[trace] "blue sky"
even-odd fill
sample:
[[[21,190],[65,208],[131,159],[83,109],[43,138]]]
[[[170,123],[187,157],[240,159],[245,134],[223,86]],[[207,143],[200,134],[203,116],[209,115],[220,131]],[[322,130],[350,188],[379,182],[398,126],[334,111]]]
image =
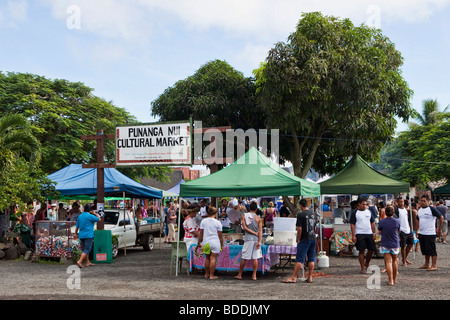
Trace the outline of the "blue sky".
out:
[[[384,34],[390,38],[404,57],[403,76],[414,91],[412,106],[421,111],[422,100],[429,98],[437,99],[442,108],[450,104],[450,0],[411,0],[349,1],[243,0],[214,1],[210,0],[0,0],[0,34],[1,40],[0,71],[25,72],[41,75],[53,79],[58,78],[82,82],[95,89],[95,94],[127,110],[143,122],[154,122],[150,112],[150,103],[166,89],[177,81],[193,74],[200,66],[213,59],[225,60],[246,76],[251,76],[253,71],[265,58],[269,49],[277,42],[286,40],[300,18],[301,12],[320,11],[327,15],[350,18],[356,24],[366,23],[381,28]],[[406,130],[406,124],[399,124],[397,130]]]

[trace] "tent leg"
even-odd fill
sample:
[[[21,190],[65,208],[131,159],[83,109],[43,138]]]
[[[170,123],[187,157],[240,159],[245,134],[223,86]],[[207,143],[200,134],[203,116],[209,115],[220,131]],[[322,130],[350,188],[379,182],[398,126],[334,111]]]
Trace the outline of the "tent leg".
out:
[[[411,232],[413,232],[413,221],[412,212],[412,208],[411,193],[409,193],[409,204],[411,225]],[[415,259],[415,249],[413,244],[413,259]]]
[[[318,197],[319,207],[319,214],[320,212],[319,219],[319,227],[320,245],[320,251],[323,251],[322,233],[322,216],[323,216],[321,208],[321,201],[320,197]]]
[[[123,215],[124,223],[124,256],[126,256],[126,206],[125,201],[126,197],[125,196],[125,192],[123,192],[123,196],[124,210],[124,217]]]

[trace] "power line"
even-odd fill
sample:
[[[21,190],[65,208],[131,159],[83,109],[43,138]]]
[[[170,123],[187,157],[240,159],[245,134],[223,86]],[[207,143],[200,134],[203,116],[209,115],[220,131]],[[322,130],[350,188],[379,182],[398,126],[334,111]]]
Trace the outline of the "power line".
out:
[[[428,161],[418,160],[410,159],[398,158],[386,156],[380,155],[380,157],[387,159],[403,161],[412,162],[416,162],[430,164],[448,165],[450,165],[450,162],[438,162]]]

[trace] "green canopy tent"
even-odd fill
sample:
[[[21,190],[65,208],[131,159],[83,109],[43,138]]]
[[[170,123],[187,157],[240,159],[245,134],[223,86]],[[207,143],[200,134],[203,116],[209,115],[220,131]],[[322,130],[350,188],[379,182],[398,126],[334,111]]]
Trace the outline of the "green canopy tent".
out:
[[[409,183],[395,180],[375,170],[365,161],[359,156],[359,155],[355,155],[338,174],[320,183],[322,194],[349,194],[353,195],[370,194],[387,194],[410,193],[410,187]],[[413,225],[412,220],[410,225]]]
[[[434,189],[433,192],[435,194],[450,194],[450,184],[446,185],[445,185]]]
[[[320,196],[320,185],[297,177],[285,171],[259,152],[256,148],[252,147],[248,152],[229,166],[213,174],[194,180],[184,183],[180,185],[180,197],[216,197],[231,196],[246,197],[269,196],[295,196],[316,197]]]
[[[363,160],[359,155],[355,155],[340,172],[331,178],[320,183],[321,190],[322,194],[352,194],[356,195],[363,194],[385,194],[410,193],[410,185],[406,182],[398,181],[378,172]]]
[[[287,172],[278,166],[265,156],[259,152],[256,148],[252,148],[232,164],[225,168],[217,172],[207,176],[181,184],[180,187],[180,197],[220,197],[227,196],[246,197],[269,196],[291,196],[320,197],[320,185],[297,177]],[[178,228],[180,228],[180,219],[178,219]],[[175,274],[178,275],[178,267]],[[178,256],[178,247],[177,249],[177,258]]]

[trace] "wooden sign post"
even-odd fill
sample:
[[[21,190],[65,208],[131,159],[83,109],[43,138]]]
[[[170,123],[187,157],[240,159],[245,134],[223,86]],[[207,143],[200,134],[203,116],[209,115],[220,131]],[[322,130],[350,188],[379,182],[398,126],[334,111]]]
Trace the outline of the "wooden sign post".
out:
[[[114,134],[103,134],[103,130],[97,130],[97,135],[88,135],[80,136],[82,140],[97,140],[97,163],[91,164],[83,164],[82,167],[85,168],[93,168],[97,169],[97,204],[104,204],[104,168],[113,168],[116,166],[113,164],[104,164],[104,139],[114,139]],[[104,230],[104,218],[103,216],[97,224],[97,230]]]

